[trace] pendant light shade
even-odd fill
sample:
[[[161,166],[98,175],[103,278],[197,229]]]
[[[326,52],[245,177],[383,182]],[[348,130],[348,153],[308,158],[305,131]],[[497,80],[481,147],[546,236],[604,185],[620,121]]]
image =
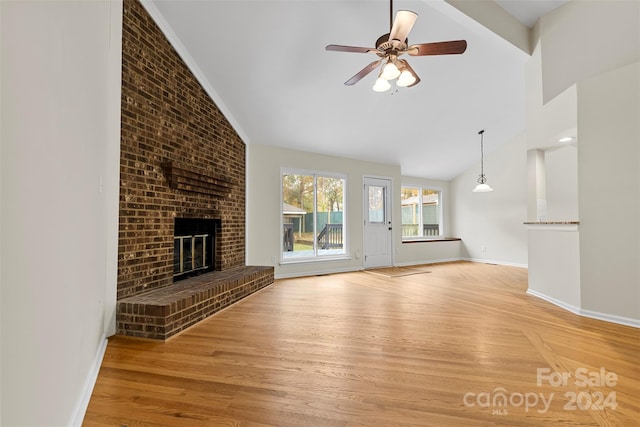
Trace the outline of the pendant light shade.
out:
[[[489,184],[483,183],[478,183],[474,189],[471,191],[476,192],[489,192],[493,191],[493,188],[488,185]]]
[[[477,180],[478,185],[471,191],[476,192],[490,192],[494,190],[486,183],[486,176],[485,178],[483,163],[484,163],[483,154],[483,139],[484,129],[478,132],[481,136],[481,172]]]

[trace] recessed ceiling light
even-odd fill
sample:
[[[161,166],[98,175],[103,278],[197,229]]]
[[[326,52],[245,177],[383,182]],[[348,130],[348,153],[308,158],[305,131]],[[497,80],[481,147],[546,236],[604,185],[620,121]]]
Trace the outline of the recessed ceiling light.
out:
[[[572,140],[575,138],[571,137],[562,137],[564,138],[560,138],[558,141],[562,143],[574,141]]]

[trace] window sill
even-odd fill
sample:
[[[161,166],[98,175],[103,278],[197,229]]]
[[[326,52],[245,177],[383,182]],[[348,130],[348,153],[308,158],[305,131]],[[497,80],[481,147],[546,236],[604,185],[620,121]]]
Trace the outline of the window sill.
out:
[[[407,240],[403,240],[402,242],[403,244],[408,243],[417,243],[434,242],[438,242],[457,241],[461,241],[461,239],[459,238],[447,237],[439,237],[437,238],[422,238]]]

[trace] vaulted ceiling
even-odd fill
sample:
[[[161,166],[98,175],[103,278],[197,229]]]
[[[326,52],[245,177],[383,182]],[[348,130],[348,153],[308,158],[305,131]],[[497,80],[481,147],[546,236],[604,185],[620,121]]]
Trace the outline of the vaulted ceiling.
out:
[[[144,4],[247,144],[263,144],[401,166],[402,175],[449,180],[479,161],[479,130],[485,129],[485,152],[489,153],[525,130],[525,65],[529,55],[443,0],[422,1],[395,0],[394,10],[407,9],[418,13],[418,18],[409,36],[409,44],[465,39],[469,46],[463,55],[405,57],[423,80],[416,86],[378,94],[371,89],[378,73],[374,71],[354,86],[344,86],[344,82],[376,58],[370,54],[331,52],[324,50],[328,44],[374,47],[376,39],[389,31],[389,3],[384,1],[260,1],[146,0]],[[527,26],[564,1],[498,0],[499,4]]]

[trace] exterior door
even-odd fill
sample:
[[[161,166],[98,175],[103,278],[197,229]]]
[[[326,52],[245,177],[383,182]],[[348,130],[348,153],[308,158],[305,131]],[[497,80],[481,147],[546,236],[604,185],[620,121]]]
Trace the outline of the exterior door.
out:
[[[392,234],[391,205],[391,180],[387,179],[364,177],[364,268],[384,267],[392,265],[392,249],[393,245]]]

